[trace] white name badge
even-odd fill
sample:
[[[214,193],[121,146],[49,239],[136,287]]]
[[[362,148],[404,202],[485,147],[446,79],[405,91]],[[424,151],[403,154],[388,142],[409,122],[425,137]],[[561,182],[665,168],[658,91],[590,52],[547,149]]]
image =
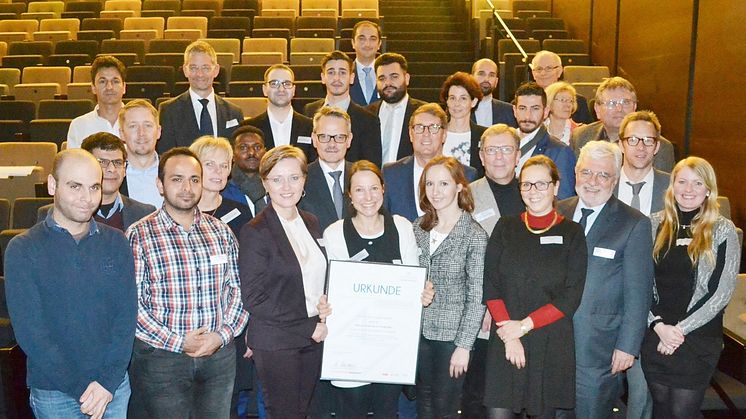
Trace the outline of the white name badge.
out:
[[[392,260],[392,263],[397,265],[401,265],[402,263],[402,261],[398,259],[394,259],[396,260]]]
[[[615,255],[615,250],[597,247],[595,247],[593,251],[593,255],[599,257],[609,259],[614,259]]]
[[[317,239],[316,239],[319,246],[321,247],[325,247],[325,242],[323,238],[319,238]]]
[[[297,143],[300,144],[312,144],[312,138],[308,136],[299,136],[297,140]]]
[[[226,129],[229,128],[231,128],[239,125],[239,123],[237,119],[233,119],[229,121],[226,121]]]
[[[219,254],[217,255],[211,255],[210,258],[210,264],[213,265],[225,264],[228,262],[228,258],[226,254]]]
[[[495,215],[495,212],[493,208],[488,209],[480,212],[474,215],[474,217],[475,221],[480,222],[484,221],[486,219]]]
[[[676,246],[687,246],[692,242],[692,238],[680,238],[676,240]]]
[[[242,214],[241,213],[237,208],[235,208],[228,213],[224,215],[220,218],[221,221],[227,224]]]
[[[366,259],[369,255],[369,254],[366,249],[362,249],[362,250],[350,258],[351,260],[356,261],[362,261]]]
[[[563,237],[561,236],[543,236],[541,237],[540,238],[540,243],[543,244],[563,244]]]

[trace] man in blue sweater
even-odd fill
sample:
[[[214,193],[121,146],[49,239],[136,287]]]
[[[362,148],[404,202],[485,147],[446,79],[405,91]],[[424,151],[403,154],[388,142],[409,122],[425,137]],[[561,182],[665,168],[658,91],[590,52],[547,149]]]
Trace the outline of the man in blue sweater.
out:
[[[5,263],[7,305],[17,340],[27,356],[27,383],[30,388],[30,403],[36,417],[95,418],[125,418],[130,391],[127,369],[133,346],[137,312],[137,302],[132,251],[122,232],[97,222],[91,218],[101,202],[102,176],[101,165],[89,152],[79,149],[70,149],[56,155],[48,182],[49,193],[54,196],[54,207],[43,221],[12,240],[7,249]]]

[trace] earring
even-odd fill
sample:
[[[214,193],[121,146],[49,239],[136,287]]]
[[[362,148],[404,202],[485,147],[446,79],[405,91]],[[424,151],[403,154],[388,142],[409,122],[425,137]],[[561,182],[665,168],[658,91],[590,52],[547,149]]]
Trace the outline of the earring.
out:
[[[306,195],[306,193],[305,188],[302,192],[301,198],[305,197]]]

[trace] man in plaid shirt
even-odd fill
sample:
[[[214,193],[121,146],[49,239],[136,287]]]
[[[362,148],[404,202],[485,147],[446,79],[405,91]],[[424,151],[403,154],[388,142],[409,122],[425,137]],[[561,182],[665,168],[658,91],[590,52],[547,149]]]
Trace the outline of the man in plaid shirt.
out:
[[[173,417],[228,418],[235,373],[235,352],[233,340],[247,324],[248,314],[242,307],[237,262],[238,250],[236,238],[223,222],[199,211],[197,207],[202,192],[202,171],[197,155],[182,147],[169,150],[160,159],[157,186],[164,199],[163,207],[130,227],[126,232],[134,254],[138,296],[138,321],[130,371],[133,392],[130,410],[131,417]]]

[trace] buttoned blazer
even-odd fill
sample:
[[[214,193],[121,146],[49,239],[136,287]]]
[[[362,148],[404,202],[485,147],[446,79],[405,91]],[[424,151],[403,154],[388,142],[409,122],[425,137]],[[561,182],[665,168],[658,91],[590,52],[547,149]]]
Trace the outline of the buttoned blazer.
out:
[[[570,144],[576,156],[578,156],[582,147],[590,141],[599,140],[608,141],[604,126],[600,120],[593,123],[577,127],[571,134]],[[656,169],[670,173],[675,165],[675,150],[673,144],[663,136],[659,136],[660,147],[658,153],[654,156],[653,164]]]
[[[410,96],[406,106],[404,119],[402,123],[402,127],[397,155],[397,160],[413,154],[413,149],[409,135],[409,121],[413,112],[418,108],[427,103],[420,100],[415,99]],[[380,118],[379,113],[381,104],[380,100],[371,104],[365,108],[367,110]]]
[[[318,159],[308,166],[308,173],[305,186],[305,195],[299,203],[298,207],[313,214],[317,217],[322,232],[330,225],[339,219],[337,216],[332,195],[325,178],[325,176]],[[342,218],[348,217],[351,213],[351,202],[348,194],[343,191],[344,203],[343,205]],[[345,187],[349,186],[349,175],[352,163],[345,162],[342,176],[343,176]]]
[[[494,98],[491,100],[492,120],[492,125],[502,123],[515,128],[518,127],[514,114],[513,106],[509,103]],[[475,112],[476,108],[473,108],[471,116],[471,121],[476,122]]]
[[[241,290],[244,307],[251,315],[246,331],[248,347],[265,350],[301,348],[315,343],[311,338],[318,321],[318,316],[308,317],[306,307],[302,273],[300,265],[277,214],[270,204],[241,229],[239,244],[239,266],[241,282]],[[322,237],[316,216],[299,209],[299,213],[311,235],[317,242]]]
[[[606,203],[586,236],[588,255],[587,275],[581,303],[574,316],[577,365],[610,368],[613,351],[617,349],[634,356],[638,355],[647,324],[647,315],[652,300],[653,278],[652,239],[650,219],[622,202],[612,195]],[[573,197],[559,202],[558,211],[568,219],[572,219],[579,197]]]
[[[350,147],[346,154],[346,161],[355,162],[361,160],[368,160],[380,167],[382,155],[380,124],[378,116],[371,113],[364,108],[352,102],[348,106],[347,112],[350,117],[353,137]],[[304,108],[304,114],[312,119],[314,115],[324,104],[326,99],[322,99],[309,103]]]
[[[293,111],[290,138],[290,145],[298,147],[305,153],[308,162],[312,162],[317,158],[317,154],[310,139],[313,128],[313,123],[311,119],[300,113]],[[275,147],[275,143],[268,114],[266,111],[254,117],[246,120],[240,125],[251,125],[261,130],[264,134],[265,146],[268,151]],[[298,137],[308,137],[307,143],[298,143]]]
[[[131,199],[124,195],[120,195],[123,205],[122,214],[124,229],[125,232],[128,227],[147,215],[155,211],[155,207],[149,204],[142,203],[133,199]],[[37,214],[37,223],[42,221],[46,218],[48,213],[54,206],[54,204],[48,204],[38,209]]]
[[[423,309],[422,332],[424,338],[441,341],[453,341],[456,346],[471,350],[481,324],[485,309],[482,303],[484,259],[488,236],[468,211],[464,211],[448,235],[434,252],[430,252],[430,233],[421,228],[422,217],[416,220],[413,227],[420,254],[420,266],[428,268],[428,275],[435,287],[435,297],[431,305]]]
[[[490,235],[501,215],[494,195],[485,176],[476,180],[469,185],[474,201],[474,208],[473,215],[478,218],[485,217],[477,221],[484,230]],[[485,212],[489,212],[492,209],[492,213],[488,216],[484,217]]]
[[[383,207],[391,213],[400,215],[412,222],[418,217],[416,202],[419,198],[414,196],[414,185],[413,181],[414,171],[414,156],[407,156],[397,161],[384,165],[383,172],[385,193]],[[469,166],[462,165],[467,179],[470,182],[477,178],[476,169]]]
[[[160,139],[156,144],[159,155],[172,148],[182,146],[189,147],[200,135],[199,126],[189,91],[188,90],[178,96],[163,103],[160,108],[159,118],[162,131]],[[243,120],[243,114],[240,108],[228,102],[215,93],[215,102],[217,114],[217,136],[231,138],[234,131]]]
[[[558,192],[558,198],[563,199],[575,195],[575,167],[576,159],[571,149],[559,140],[551,136],[543,125],[542,125],[536,135],[539,139],[533,152],[532,156],[541,155],[545,155],[553,160],[558,169],[560,177],[560,188]]]
[[[651,206],[650,214],[663,210],[664,204],[665,193],[670,183],[670,174],[657,169],[653,168],[654,172],[653,186]],[[614,189],[614,196],[618,196],[619,186],[618,182]]]
[[[367,106],[379,100],[380,98],[377,88],[373,88],[373,93],[369,102],[365,100],[365,95],[359,82],[359,77],[357,69],[357,63],[355,63],[353,71],[354,71],[355,77],[353,83],[350,87],[350,96],[352,101],[362,107]],[[374,83],[377,75],[373,74]]]

